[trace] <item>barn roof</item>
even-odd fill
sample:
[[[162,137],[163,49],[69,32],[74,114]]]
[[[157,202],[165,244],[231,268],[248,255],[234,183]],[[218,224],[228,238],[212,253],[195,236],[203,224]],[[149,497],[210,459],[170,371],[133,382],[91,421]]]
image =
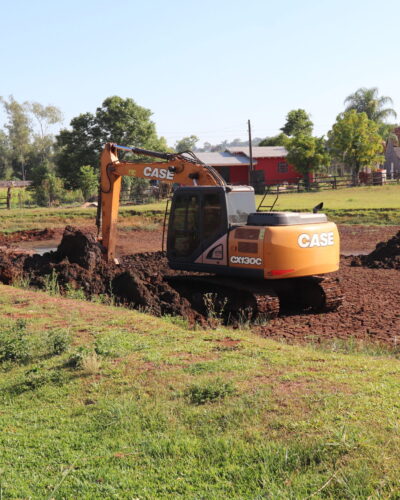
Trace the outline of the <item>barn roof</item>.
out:
[[[257,146],[252,148],[252,154],[253,158],[267,158],[286,157],[288,153],[285,147],[281,146]],[[250,156],[249,147],[231,147],[226,149],[228,152],[234,154],[242,154],[248,157]]]
[[[242,155],[234,155],[228,152],[195,152],[195,154],[200,160],[206,164],[213,166],[230,166],[245,165],[249,165],[249,160],[246,156]]]

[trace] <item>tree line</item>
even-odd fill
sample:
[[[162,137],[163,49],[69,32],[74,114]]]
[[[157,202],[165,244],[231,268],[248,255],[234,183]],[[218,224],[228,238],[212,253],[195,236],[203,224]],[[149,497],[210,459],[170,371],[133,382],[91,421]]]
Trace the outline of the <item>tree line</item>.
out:
[[[72,119],[69,128],[62,128],[56,136],[51,131],[53,127],[62,124],[62,114],[59,108],[34,102],[19,103],[11,95],[8,99],[0,97],[0,104],[4,109],[6,117],[4,128],[0,130],[0,178],[6,180],[31,180],[34,199],[39,205],[49,205],[63,200],[68,190],[77,190],[85,200],[97,191],[99,155],[104,144],[109,141],[160,151],[169,151],[165,138],[157,136],[155,124],[151,119],[152,113],[149,109],[140,106],[132,99],[115,96],[107,97],[94,113],[84,113]],[[288,159],[304,177],[329,165],[333,159],[350,168],[356,179],[361,168],[382,162],[383,141],[390,137],[395,126],[387,123],[388,119],[396,116],[390,97],[380,96],[377,88],[361,88],[345,99],[346,110],[339,114],[327,138],[313,136],[313,124],[309,114],[303,109],[292,110],[287,115],[285,123],[277,136],[253,139],[253,144],[263,146],[284,145],[288,151]],[[176,142],[174,149],[179,152],[187,150],[208,151],[222,151],[228,147],[248,145],[248,142],[237,139],[231,142],[225,141],[215,145],[206,142],[202,148],[196,148],[198,139],[194,134]],[[146,184],[145,180],[124,178],[124,187],[132,192],[140,191]]]
[[[286,121],[279,134],[274,136],[252,141],[254,145],[265,146],[284,146],[288,152],[287,161],[294,165],[297,171],[302,174],[307,184],[310,174],[326,168],[331,165],[333,161],[348,168],[353,173],[353,182],[357,184],[360,170],[365,167],[374,167],[383,161],[384,142],[390,138],[397,142],[397,138],[393,131],[397,126],[386,122],[391,118],[396,118],[396,112],[390,107],[393,103],[392,98],[385,96],[380,96],[377,87],[360,89],[345,98],[345,110],[338,115],[334,124],[326,136],[317,137],[313,135],[313,123],[309,114],[303,109],[291,110],[286,117]],[[222,151],[232,145],[249,145],[236,139],[231,143],[224,142],[213,146],[207,143],[196,151]],[[193,149],[198,141],[197,137],[193,135],[182,139],[174,145],[179,150],[183,150],[189,146]]]

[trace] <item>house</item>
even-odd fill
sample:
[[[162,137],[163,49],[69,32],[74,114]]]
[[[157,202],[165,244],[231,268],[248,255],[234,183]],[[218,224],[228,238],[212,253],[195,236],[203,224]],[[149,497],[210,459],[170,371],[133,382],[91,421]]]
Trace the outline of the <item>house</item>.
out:
[[[278,146],[252,147],[253,166],[254,170],[261,173],[261,179],[263,184],[268,185],[286,182],[292,182],[302,177],[286,160],[287,151],[284,147]],[[204,153],[196,152],[196,156],[205,163],[217,169],[228,183],[235,184],[250,184],[250,156],[249,147],[230,147],[224,152],[220,152]]]
[[[384,168],[387,173],[387,178],[391,179],[396,178],[400,178],[400,147],[396,145],[393,139],[389,139],[386,146],[385,153],[385,157]],[[398,138],[398,143],[400,143],[400,127],[397,127],[394,132]]]

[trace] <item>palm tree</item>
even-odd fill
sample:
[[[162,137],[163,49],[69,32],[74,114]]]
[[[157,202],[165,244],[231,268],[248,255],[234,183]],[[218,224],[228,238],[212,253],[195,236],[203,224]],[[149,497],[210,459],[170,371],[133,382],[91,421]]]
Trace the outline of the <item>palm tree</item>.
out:
[[[377,87],[367,88],[364,87],[359,89],[354,93],[345,98],[344,104],[348,104],[345,111],[354,110],[359,113],[364,112],[367,114],[368,118],[378,123],[381,123],[391,116],[395,118],[397,115],[393,108],[385,107],[387,105],[393,105],[393,101],[390,97],[384,96],[378,97],[379,91]]]

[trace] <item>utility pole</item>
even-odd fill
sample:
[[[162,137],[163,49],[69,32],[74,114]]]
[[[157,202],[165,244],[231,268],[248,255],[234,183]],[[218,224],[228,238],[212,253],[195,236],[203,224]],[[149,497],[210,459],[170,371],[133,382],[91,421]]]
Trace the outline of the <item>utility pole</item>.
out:
[[[252,145],[251,125],[250,120],[249,118],[248,123],[248,127],[249,147],[250,166],[249,175],[249,185],[252,185],[253,177],[253,169],[254,171],[253,164]]]

